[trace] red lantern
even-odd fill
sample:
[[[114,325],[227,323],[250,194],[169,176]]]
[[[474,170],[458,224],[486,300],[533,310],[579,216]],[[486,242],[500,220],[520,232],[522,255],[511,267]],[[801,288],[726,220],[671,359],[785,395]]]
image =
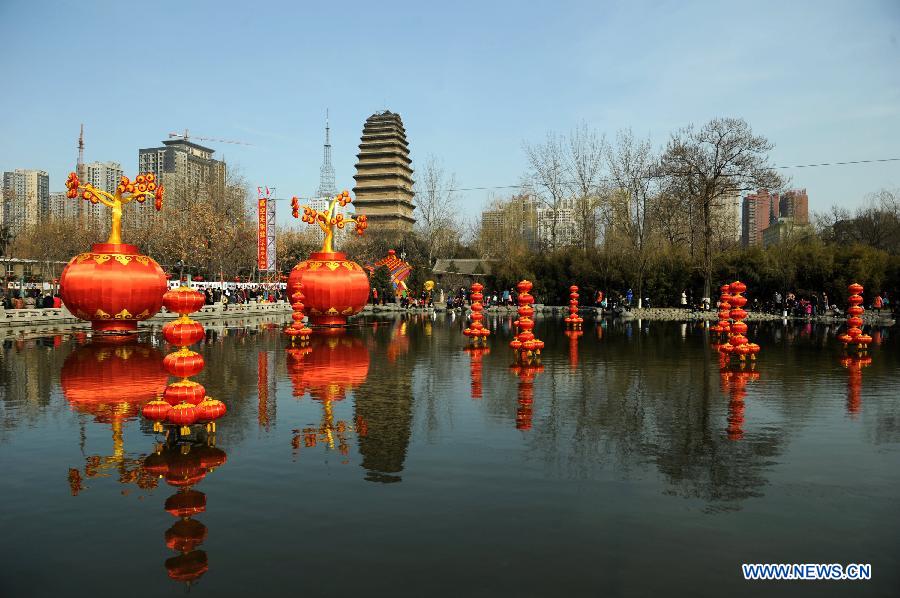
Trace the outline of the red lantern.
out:
[[[358,264],[347,259],[343,252],[313,252],[308,259],[296,265],[291,272],[288,284],[288,295],[292,297],[302,283],[302,291],[305,297],[305,305],[312,324],[318,326],[345,326],[348,317],[360,312],[366,304],[369,293],[369,280],[363,268]]]
[[[60,278],[60,292],[62,301],[72,314],[81,319],[91,321],[94,330],[100,332],[130,332],[136,330],[138,321],[146,320],[158,312],[162,304],[162,298],[166,288],[166,279],[161,267],[150,257],[140,254],[136,246],[122,243],[95,243],[91,252],[81,254],[73,258],[64,269]]]
[[[187,435],[190,433],[190,426],[197,421],[197,411],[195,407],[188,403],[181,403],[171,408],[167,415],[167,421],[181,427],[181,435]]]
[[[226,412],[226,405],[221,401],[208,397],[207,397],[197,405],[198,415],[198,421],[203,422],[211,422],[223,416]]]
[[[166,355],[163,360],[163,364],[167,371],[174,376],[185,378],[195,375],[202,371],[205,365],[204,359],[200,354],[183,347],[177,351]]]
[[[164,337],[169,343],[180,347],[194,344],[205,338],[205,332],[203,326],[199,323],[192,320],[179,318],[179,319],[165,324],[162,329]]]
[[[165,561],[165,567],[170,578],[177,581],[188,583],[196,580],[208,571],[208,561],[206,553],[201,550],[196,550],[191,552],[186,553],[170,558]]]
[[[189,314],[200,310],[205,304],[205,298],[204,294],[183,285],[167,292],[163,296],[163,303],[168,311],[180,314]]]
[[[144,417],[156,423],[160,423],[166,420],[169,412],[172,408],[172,405],[166,401],[158,399],[154,399],[143,406],[142,413]],[[154,430],[158,432],[156,424],[154,425]]]
[[[194,405],[200,404],[204,399],[206,395],[206,389],[200,384],[190,380],[182,380],[169,384],[166,388],[163,395],[165,400],[164,402],[171,406],[184,402]]]
[[[165,538],[167,547],[178,552],[188,552],[200,546],[207,538],[207,527],[199,521],[188,519],[184,519],[176,522],[165,532]]]
[[[206,508],[206,498],[205,494],[197,490],[182,488],[175,494],[166,499],[164,507],[166,511],[176,517],[189,517],[204,512]]]

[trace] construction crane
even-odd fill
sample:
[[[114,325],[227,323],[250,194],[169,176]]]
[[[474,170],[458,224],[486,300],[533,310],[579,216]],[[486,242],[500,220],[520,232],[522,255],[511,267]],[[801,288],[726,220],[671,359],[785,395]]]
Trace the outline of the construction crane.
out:
[[[213,142],[245,145],[252,146],[253,144],[245,142],[232,140],[228,140],[198,136],[190,136],[188,129],[185,129],[183,134],[173,132],[168,134],[168,138],[179,138],[188,141],[191,139]]]

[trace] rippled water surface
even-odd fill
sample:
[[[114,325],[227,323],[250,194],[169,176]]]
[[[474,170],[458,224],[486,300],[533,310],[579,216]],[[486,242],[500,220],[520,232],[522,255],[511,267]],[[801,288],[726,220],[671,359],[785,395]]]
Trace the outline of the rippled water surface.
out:
[[[749,336],[764,347],[755,370],[722,372],[703,325],[588,321],[582,337],[566,336],[559,320],[540,320],[535,333],[547,342],[542,369],[510,369],[510,320],[494,319],[489,351],[466,351],[460,317],[419,315],[393,319],[369,319],[340,336],[314,337],[311,352],[291,348],[276,324],[265,321],[214,329],[199,349],[208,365],[197,379],[230,409],[213,436],[198,430],[188,442],[166,444],[139,415],[140,405],[166,384],[160,360],[168,350],[158,334],[142,334],[138,344],[108,345],[78,334],[5,339],[0,352],[0,468],[2,480],[0,596],[158,596],[190,594],[205,596],[324,595],[470,596],[733,595],[896,595],[900,590],[900,363],[896,329],[876,330],[871,363],[844,363],[833,329],[803,323],[752,326]],[[873,579],[867,582],[743,582],[741,562],[872,563]]]

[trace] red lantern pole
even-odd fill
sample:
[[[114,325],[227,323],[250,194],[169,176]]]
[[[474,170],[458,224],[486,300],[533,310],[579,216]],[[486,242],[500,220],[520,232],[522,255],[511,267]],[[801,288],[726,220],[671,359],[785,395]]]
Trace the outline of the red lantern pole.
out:
[[[578,330],[582,328],[583,318],[578,315],[579,297],[577,285],[570,286],[569,315],[564,320],[568,328]]]
[[[868,346],[872,341],[872,337],[868,334],[864,334],[862,328],[864,321],[862,317],[865,311],[862,305],[863,301],[862,294],[864,290],[863,286],[857,283],[853,283],[848,286],[848,290],[851,294],[848,300],[849,306],[847,310],[848,316],[847,320],[848,330],[843,334],[839,336],[839,339],[844,345],[845,350],[849,349],[859,355],[863,355],[866,353]]]
[[[203,385],[189,379],[204,370],[205,364],[202,355],[187,348],[205,338],[205,332],[201,324],[189,318],[189,314],[199,311],[205,303],[204,295],[184,285],[163,294],[163,303],[170,312],[178,313],[180,317],[162,327],[166,341],[180,348],[163,359],[163,365],[170,374],[181,379],[167,385],[162,398],[171,407],[167,412],[157,399],[145,405],[145,416],[154,421],[154,431],[162,431],[164,421],[179,428],[180,435],[185,436],[191,434],[191,426],[196,423],[205,423],[208,432],[215,432],[215,421],[226,413],[226,408],[223,402],[208,396]]]
[[[742,308],[747,304],[747,299],[743,294],[746,290],[746,285],[738,280],[729,285],[730,295],[726,296],[728,301],[724,301],[732,308],[727,312],[731,322],[728,326],[729,339],[718,349],[731,357],[737,356],[741,362],[745,361],[748,355],[754,361],[761,348],[757,343],[751,343],[745,335],[748,329],[747,325],[744,321],[749,313]],[[724,308],[720,313],[720,319],[724,312]]]
[[[532,305],[535,299],[529,292],[533,286],[530,281],[524,280],[518,283],[517,287],[519,291],[518,300],[518,312],[519,317],[514,323],[518,332],[514,339],[510,342],[510,346],[514,351],[517,362],[521,364],[535,363],[539,361],[540,350],[544,348],[544,343],[535,337],[532,331],[535,323],[532,319],[534,312]]]
[[[293,310],[292,317],[292,323],[283,331],[290,336],[293,344],[295,340],[299,338],[301,346],[308,344],[311,332],[310,328],[304,325],[303,321],[305,317],[304,310],[305,307],[303,302],[305,297],[302,291],[303,283],[297,283],[297,291],[292,294],[293,303],[291,305]]]
[[[473,341],[473,345],[485,344],[490,332],[482,323],[483,317],[483,296],[482,291],[484,287],[481,283],[475,282],[471,286],[471,292],[470,296],[471,304],[471,326],[466,328],[463,333]]]

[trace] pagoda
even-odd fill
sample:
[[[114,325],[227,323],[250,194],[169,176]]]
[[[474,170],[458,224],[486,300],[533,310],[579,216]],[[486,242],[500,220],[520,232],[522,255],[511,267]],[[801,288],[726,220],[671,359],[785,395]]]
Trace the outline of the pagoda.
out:
[[[413,199],[414,195],[411,163],[405,131],[400,115],[388,111],[372,114],[365,122],[359,148],[355,179],[356,185],[353,189],[356,214],[365,214],[370,222],[380,224],[382,228],[392,228],[410,230],[415,221]]]

